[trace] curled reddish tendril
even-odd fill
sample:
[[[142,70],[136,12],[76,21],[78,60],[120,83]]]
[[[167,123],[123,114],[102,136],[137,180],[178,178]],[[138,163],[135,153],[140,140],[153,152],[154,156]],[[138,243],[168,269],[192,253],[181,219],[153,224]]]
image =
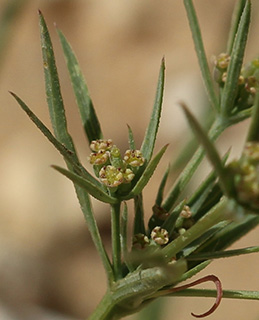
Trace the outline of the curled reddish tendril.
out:
[[[216,310],[220,303],[222,298],[223,293],[221,281],[220,282],[219,278],[214,275],[208,275],[188,284],[174,288],[169,291],[174,292],[175,292],[183,290],[194,286],[205,282],[211,281],[216,285],[217,293],[216,300],[212,307],[206,312],[202,314],[196,315],[198,314],[191,313],[191,315],[197,318],[202,318],[207,316],[211,314]]]

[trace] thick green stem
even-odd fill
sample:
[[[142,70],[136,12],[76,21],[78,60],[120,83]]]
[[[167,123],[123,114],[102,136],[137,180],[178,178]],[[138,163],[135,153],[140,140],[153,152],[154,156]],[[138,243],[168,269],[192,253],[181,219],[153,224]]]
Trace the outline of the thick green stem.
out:
[[[112,251],[113,263],[114,275],[115,281],[121,278],[122,276],[122,272],[121,251],[121,245],[120,238],[121,234],[120,225],[120,204],[122,203],[118,203],[111,206],[112,236]]]
[[[109,292],[107,292],[104,296],[103,298],[98,305],[98,306],[96,309],[88,319],[89,320],[114,320],[116,319],[114,315],[113,316],[114,302],[112,296],[113,295]]]

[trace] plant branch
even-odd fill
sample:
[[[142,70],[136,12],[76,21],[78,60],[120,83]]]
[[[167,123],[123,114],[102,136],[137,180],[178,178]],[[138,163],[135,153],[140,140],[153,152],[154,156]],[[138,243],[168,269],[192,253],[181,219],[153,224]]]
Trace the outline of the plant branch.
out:
[[[114,275],[115,281],[121,278],[122,276],[122,271],[121,250],[121,243],[120,239],[121,235],[120,224],[120,207],[121,203],[111,205],[111,212],[112,242],[112,247],[113,263]]]

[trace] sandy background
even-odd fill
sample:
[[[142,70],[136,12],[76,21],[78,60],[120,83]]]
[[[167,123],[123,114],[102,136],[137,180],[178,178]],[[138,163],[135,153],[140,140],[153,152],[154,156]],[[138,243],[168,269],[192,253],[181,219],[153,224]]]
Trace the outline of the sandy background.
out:
[[[22,7],[13,21],[8,37],[5,55],[1,58],[0,83],[0,145],[1,149],[0,166],[1,187],[0,198],[0,320],[84,319],[89,315],[105,291],[105,278],[103,270],[90,238],[70,182],[50,168],[50,164],[64,164],[55,150],[35,128],[19,108],[7,91],[14,91],[26,102],[48,126],[49,122],[44,93],[44,85],[39,36],[37,9],[41,9],[47,21],[52,36],[71,133],[85,164],[89,150],[80,123],[59,42],[53,23],[57,24],[67,37],[76,52],[84,73],[106,137],[112,138],[119,147],[127,149],[127,122],[131,126],[140,145],[147,124],[154,97],[161,56],[166,56],[166,82],[164,106],[157,147],[170,142],[170,148],[145,194],[145,208],[148,215],[153,204],[159,177],[189,135],[184,118],[177,104],[178,100],[184,100],[198,116],[201,112],[200,106],[206,101],[186,16],[181,0],[69,0],[24,1],[20,2]],[[203,32],[208,58],[224,50],[234,0],[222,1],[197,0],[195,3]],[[214,262],[203,274],[214,273],[221,278],[225,288],[259,290],[257,255]],[[192,319],[190,312],[204,312],[211,304],[213,300],[181,298],[167,300],[162,318],[181,320]],[[257,302],[231,301],[224,300],[216,313],[210,316],[210,320],[229,319],[259,319],[259,307]],[[244,135],[248,121],[230,130],[220,139],[219,148],[224,152],[229,145],[233,143],[233,156],[238,154],[245,139]],[[246,58],[250,59],[258,55],[259,1],[253,0],[253,16]],[[94,202],[97,218],[105,242],[109,248],[109,213],[107,207]],[[258,228],[234,247],[258,245]],[[0,0],[0,14],[4,9],[9,0]],[[200,181],[200,176],[193,184]]]

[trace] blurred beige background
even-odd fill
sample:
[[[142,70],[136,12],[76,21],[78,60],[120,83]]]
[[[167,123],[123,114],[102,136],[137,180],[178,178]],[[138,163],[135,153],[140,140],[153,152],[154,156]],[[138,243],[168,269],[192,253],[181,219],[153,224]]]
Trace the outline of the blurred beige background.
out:
[[[197,115],[201,114],[201,106],[206,100],[182,0],[44,0],[20,0],[21,9],[13,21],[8,36],[5,54],[1,59],[0,82],[0,145],[1,149],[0,166],[1,187],[0,198],[0,320],[29,319],[86,319],[105,292],[105,276],[86,227],[70,182],[50,168],[50,164],[63,164],[61,157],[36,129],[9,94],[9,90],[19,95],[48,126],[49,122],[44,93],[44,84],[39,37],[37,9],[41,9],[47,21],[52,37],[69,123],[69,129],[75,140],[84,163],[89,151],[80,122],[59,42],[53,23],[57,24],[73,46],[85,75],[105,135],[123,149],[127,148],[127,124],[131,125],[139,146],[144,134],[153,102],[161,57],[166,57],[166,81],[164,105],[157,147],[170,143],[170,147],[145,194],[146,215],[150,213],[160,176],[189,135],[185,120],[177,104],[178,100],[184,100]],[[195,0],[195,4],[203,32],[208,58],[224,50],[234,0],[222,1]],[[220,277],[226,289],[259,290],[257,254],[245,257],[214,262],[203,274],[213,273]],[[180,298],[167,300],[163,318],[182,320],[192,318],[189,312],[201,313],[214,302],[210,299]],[[211,320],[226,319],[259,319],[259,307],[257,302],[234,301],[224,300],[216,313],[210,316]],[[219,147],[224,153],[229,144],[234,144],[233,155],[238,155],[243,143],[248,121],[226,132],[219,142]],[[259,1],[253,0],[253,16],[246,57],[250,59],[258,55]],[[105,242],[109,248],[109,212],[107,207],[94,202],[98,222]],[[234,247],[258,245],[258,228],[238,243]],[[0,0],[0,14],[2,14],[10,0]],[[199,183],[199,177],[193,183]]]

